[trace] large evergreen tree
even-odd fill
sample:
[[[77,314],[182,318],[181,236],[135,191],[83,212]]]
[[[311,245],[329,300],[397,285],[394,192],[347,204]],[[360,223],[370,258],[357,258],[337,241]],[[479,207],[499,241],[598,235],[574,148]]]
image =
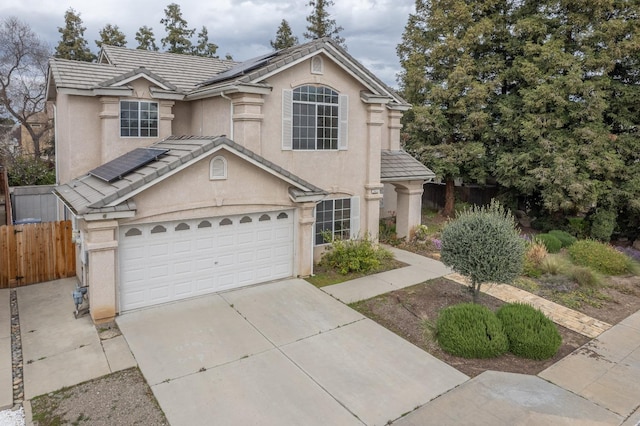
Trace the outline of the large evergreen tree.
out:
[[[192,52],[194,55],[206,57],[217,58],[216,53],[218,47],[216,44],[209,42],[208,31],[204,25],[198,35],[197,43],[194,47]]]
[[[334,5],[333,0],[308,0],[310,1],[306,4],[313,9],[306,19],[308,23],[307,30],[304,34],[304,37],[309,40],[317,39],[326,37],[330,37],[343,47],[346,47],[344,38],[338,34],[344,29],[336,24],[336,22],[331,16],[327,10],[327,8]]]
[[[192,52],[192,43],[190,39],[195,33],[196,30],[188,28],[187,21],[182,17],[182,13],[179,5],[175,3],[171,3],[164,9],[165,17],[159,22],[165,26],[166,36],[160,40],[164,48],[167,48],[167,52],[172,53],[188,54]]]
[[[74,9],[70,8],[65,13],[64,19],[65,23],[65,27],[58,27],[58,31],[61,35],[61,39],[56,48],[55,53],[55,57],[66,59],[91,62],[96,59],[95,55],[90,51],[87,41],[84,37],[84,32],[86,29],[80,16],[80,13],[76,13]]]
[[[544,214],[561,215],[587,211],[593,207],[618,214],[618,226],[637,227],[640,221],[640,141],[637,124],[640,120],[640,74],[639,3],[622,0],[599,2],[540,0],[507,1],[417,0],[415,13],[410,16],[398,51],[403,69],[400,78],[403,94],[415,106],[405,118],[407,146],[449,183],[451,176],[480,183],[488,172],[515,197],[525,197]]]
[[[105,44],[118,47],[125,47],[127,42],[126,41],[126,37],[124,33],[122,33],[117,25],[106,24],[99,32],[100,40],[96,40],[96,44],[99,49]]]
[[[454,178],[462,178],[466,181],[483,182],[489,171],[487,144],[493,140],[491,107],[501,87],[500,76],[505,67],[504,44],[507,32],[505,18],[506,0],[455,0],[416,0],[416,13],[410,16],[403,35],[403,42],[397,48],[403,70],[400,77],[404,96],[415,106],[405,117],[406,129],[408,133],[407,148],[432,168],[446,184],[446,200],[444,214],[452,215],[454,207]]]
[[[135,36],[135,40],[138,42],[138,46],[135,48],[142,50],[156,51],[160,50],[156,44],[154,33],[152,28],[145,25],[145,26],[140,27]]]
[[[276,33],[275,40],[270,41],[271,47],[275,50],[280,50],[294,46],[298,44],[298,38],[292,34],[291,28],[288,22],[284,18],[280,24]]]

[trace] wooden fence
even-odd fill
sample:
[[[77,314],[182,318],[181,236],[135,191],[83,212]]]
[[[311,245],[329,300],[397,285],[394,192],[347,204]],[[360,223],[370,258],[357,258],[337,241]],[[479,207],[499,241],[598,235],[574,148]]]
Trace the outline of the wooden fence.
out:
[[[0,288],[16,287],[51,280],[75,276],[75,246],[72,240],[72,226],[70,221],[31,224],[0,226]]]

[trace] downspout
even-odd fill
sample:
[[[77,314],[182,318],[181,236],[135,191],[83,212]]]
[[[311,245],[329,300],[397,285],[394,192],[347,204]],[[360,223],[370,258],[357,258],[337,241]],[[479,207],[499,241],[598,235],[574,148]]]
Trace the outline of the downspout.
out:
[[[224,92],[221,92],[220,95],[222,98],[227,99],[230,103],[230,132],[229,139],[234,140],[234,123],[233,119],[234,109],[232,99],[226,95],[225,94]]]

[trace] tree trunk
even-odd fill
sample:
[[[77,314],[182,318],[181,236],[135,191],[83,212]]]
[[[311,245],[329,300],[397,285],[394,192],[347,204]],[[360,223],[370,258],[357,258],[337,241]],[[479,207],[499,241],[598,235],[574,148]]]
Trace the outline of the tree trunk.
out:
[[[479,296],[481,283],[476,283],[474,280],[472,283],[472,290],[473,302],[474,304],[478,304],[479,302]]]
[[[443,215],[447,217],[452,217],[454,213],[455,197],[455,186],[453,178],[447,178],[445,181],[446,184],[445,189],[445,207],[444,205]]]

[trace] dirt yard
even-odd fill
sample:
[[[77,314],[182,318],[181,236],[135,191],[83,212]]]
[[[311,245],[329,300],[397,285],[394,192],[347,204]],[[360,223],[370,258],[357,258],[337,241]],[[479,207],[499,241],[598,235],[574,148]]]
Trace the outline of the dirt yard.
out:
[[[562,327],[558,328],[564,342],[555,357],[545,361],[538,361],[519,358],[509,354],[493,359],[466,359],[453,356],[442,351],[433,337],[432,330],[440,310],[450,305],[472,301],[471,294],[466,287],[443,278],[439,278],[422,284],[389,293],[351,305],[355,309],[457,369],[472,377],[489,370],[530,374],[536,374],[548,367],[590,340],[586,337]],[[609,300],[603,302],[599,308],[585,304],[582,310],[587,314],[601,320],[614,324],[640,309],[640,278],[615,278],[613,285],[605,288]],[[504,302],[482,293],[480,302],[494,311]],[[424,327],[425,322],[431,326]]]

